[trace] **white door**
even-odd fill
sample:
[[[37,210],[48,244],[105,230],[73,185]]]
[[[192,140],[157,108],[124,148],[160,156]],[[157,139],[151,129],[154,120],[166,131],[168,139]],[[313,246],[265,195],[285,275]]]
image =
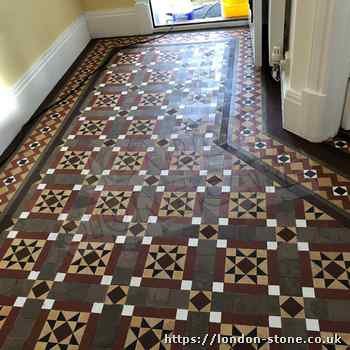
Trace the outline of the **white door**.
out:
[[[254,60],[256,68],[260,69],[262,65],[262,0],[253,0],[253,7],[251,10],[250,26],[252,38],[254,53]],[[253,18],[251,17],[253,13]]]

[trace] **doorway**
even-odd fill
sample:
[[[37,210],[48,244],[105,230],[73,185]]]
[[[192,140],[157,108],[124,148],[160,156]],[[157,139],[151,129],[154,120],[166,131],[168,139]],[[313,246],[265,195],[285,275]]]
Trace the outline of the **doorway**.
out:
[[[201,29],[206,27],[211,28],[233,25],[241,25],[248,20],[248,12],[240,16],[230,17],[226,16],[223,10],[222,0],[150,0],[150,4],[153,22],[155,28],[168,27],[175,27],[191,25],[199,25]]]

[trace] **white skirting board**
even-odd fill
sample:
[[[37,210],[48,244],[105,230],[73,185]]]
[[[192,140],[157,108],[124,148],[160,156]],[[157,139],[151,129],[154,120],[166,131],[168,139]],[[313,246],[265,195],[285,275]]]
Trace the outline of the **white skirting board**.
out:
[[[102,38],[118,36],[127,36],[145,34],[151,34],[153,31],[153,25],[149,5],[141,3],[129,8],[121,8],[104,11],[93,11],[85,13],[91,37],[94,38]]]
[[[30,118],[65,73],[84,49],[90,40],[90,36],[85,17],[81,15],[77,20],[72,23],[37,60],[30,68],[11,88],[9,94],[11,94],[13,101],[13,108],[7,113],[1,116],[0,123],[0,155],[6,149],[16,136],[24,125]]]

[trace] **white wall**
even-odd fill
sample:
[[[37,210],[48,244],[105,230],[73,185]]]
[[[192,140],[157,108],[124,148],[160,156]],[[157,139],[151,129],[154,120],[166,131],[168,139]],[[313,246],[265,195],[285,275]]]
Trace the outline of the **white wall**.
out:
[[[45,53],[41,55],[28,71],[20,78],[12,88],[1,94],[0,89],[0,102],[3,107],[6,102],[8,107],[1,110],[0,127],[0,155],[6,149],[19,132],[24,124],[27,122],[57,83],[90,41],[90,36],[87,27],[85,17],[81,16],[61,34]],[[6,116],[1,115],[6,111]]]
[[[284,128],[312,142],[321,142],[336,135],[341,124],[347,82],[350,66],[350,47],[349,43],[350,31],[349,21],[350,15],[350,0],[293,0],[289,60],[286,70],[283,74],[282,88],[283,92],[283,124]]]

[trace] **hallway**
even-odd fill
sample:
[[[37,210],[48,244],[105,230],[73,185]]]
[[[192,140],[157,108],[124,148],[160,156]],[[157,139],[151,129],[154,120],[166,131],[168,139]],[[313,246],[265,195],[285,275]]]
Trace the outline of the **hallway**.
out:
[[[100,73],[66,102],[43,116],[2,171],[0,201],[1,222],[0,275],[0,345],[5,349],[114,349],[177,349],[181,347],[163,342],[166,336],[177,334],[204,339],[206,334],[228,336],[260,336],[263,343],[246,349],[290,349],[296,345],[269,345],[266,338],[270,336],[327,336],[336,333],[342,336],[345,348],[350,345],[350,221],[349,180],[301,150],[293,148],[276,139],[266,129],[266,108],[261,74],[254,69],[251,37],[247,27],[229,30],[203,31],[171,34],[144,45],[119,52],[116,48],[138,38],[97,39],[91,42],[80,59],[67,74],[56,95],[56,100],[73,88],[105,59],[109,59],[108,69]],[[186,348],[230,349],[227,345],[208,342]],[[312,349],[303,343],[297,349]]]

